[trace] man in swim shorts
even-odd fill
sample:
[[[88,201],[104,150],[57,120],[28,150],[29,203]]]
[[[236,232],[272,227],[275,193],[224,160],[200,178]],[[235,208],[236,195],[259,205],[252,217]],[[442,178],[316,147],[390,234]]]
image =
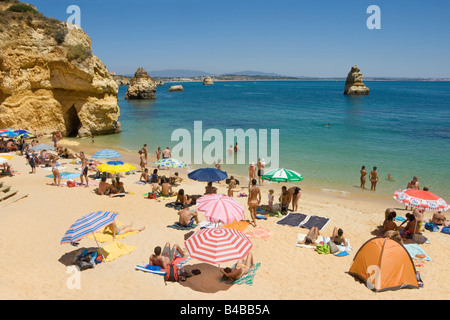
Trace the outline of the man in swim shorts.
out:
[[[257,163],[257,167],[258,169],[257,173],[260,187],[261,186],[263,186],[263,182],[262,177],[264,174],[264,170],[265,166],[264,159],[259,159]]]
[[[195,221],[198,225],[199,221],[197,212],[193,212],[186,208],[178,212],[179,217],[180,216],[178,224],[185,227],[192,227]]]
[[[88,172],[88,168],[87,159],[83,151],[81,151],[79,155],[77,154],[74,155],[79,158],[80,158],[82,166],[82,172],[80,175],[81,185],[83,185],[83,175],[86,181],[86,186],[84,187],[88,187],[88,175],[87,177]]]
[[[167,242],[164,247],[163,251],[161,253],[161,247],[157,246],[154,250],[154,254],[151,255],[149,259],[149,263],[150,265],[159,266],[164,269],[166,269],[169,264],[175,259],[177,253],[181,255],[183,257],[185,256],[181,248],[176,244],[171,248],[170,249],[170,244],[171,243]]]

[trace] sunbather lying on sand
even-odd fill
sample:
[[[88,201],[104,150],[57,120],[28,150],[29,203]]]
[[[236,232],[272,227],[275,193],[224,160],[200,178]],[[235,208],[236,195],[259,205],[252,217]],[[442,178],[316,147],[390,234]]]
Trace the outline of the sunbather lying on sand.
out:
[[[332,234],[330,241],[332,241],[337,245],[341,245],[348,246],[348,244],[346,240],[343,236],[343,231],[342,229],[338,229],[335,227]]]
[[[305,237],[304,240],[299,242],[299,244],[313,245],[317,245],[316,241],[319,235],[319,230],[316,226],[312,227],[308,233]]]
[[[170,247],[170,243],[169,242],[165,244],[164,248],[161,253],[161,247],[157,246],[154,250],[154,254],[151,255],[149,259],[149,263],[150,265],[159,266],[164,269],[166,269],[169,263],[170,264],[175,258],[177,253],[184,257],[185,255],[181,248],[176,244],[175,243],[171,249]]]
[[[132,224],[119,227],[118,228],[116,222],[113,222],[105,227],[104,229],[104,233],[107,232],[111,232],[113,236],[113,239],[116,240],[116,236],[121,233],[122,234],[124,233],[137,231],[139,232],[144,230],[146,228],[144,227],[143,227],[139,229],[134,229],[132,228]]]
[[[253,263],[253,257],[251,252],[243,259],[238,260],[235,267],[233,268],[220,268],[220,271],[225,279],[227,280],[234,281],[239,279],[244,275],[248,273],[250,269],[254,264]]]

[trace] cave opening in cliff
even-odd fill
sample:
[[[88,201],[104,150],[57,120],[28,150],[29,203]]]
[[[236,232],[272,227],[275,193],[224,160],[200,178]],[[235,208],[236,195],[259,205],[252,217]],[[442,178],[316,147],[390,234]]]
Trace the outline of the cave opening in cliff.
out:
[[[77,110],[76,109],[74,104],[64,115],[65,124],[66,128],[67,135],[70,137],[76,137],[81,126],[81,122],[78,116]]]

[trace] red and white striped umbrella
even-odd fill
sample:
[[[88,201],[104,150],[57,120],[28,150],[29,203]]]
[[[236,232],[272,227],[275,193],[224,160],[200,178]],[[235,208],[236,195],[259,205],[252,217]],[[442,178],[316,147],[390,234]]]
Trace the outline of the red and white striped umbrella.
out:
[[[426,210],[431,211],[445,211],[450,209],[449,204],[444,200],[438,196],[428,191],[411,189],[404,190],[399,190],[394,193],[394,199],[408,206]]]
[[[219,264],[228,261],[241,259],[249,253],[252,247],[252,244],[248,237],[239,230],[219,227],[219,228],[202,229],[196,232],[185,241],[185,246],[191,257],[203,261],[215,264]]]
[[[230,224],[235,221],[240,221],[244,219],[244,212],[245,210],[243,206],[233,198],[226,196],[222,194],[208,194],[201,197],[196,200],[196,206],[197,210],[204,211],[206,220],[215,223],[221,222],[225,224]]]

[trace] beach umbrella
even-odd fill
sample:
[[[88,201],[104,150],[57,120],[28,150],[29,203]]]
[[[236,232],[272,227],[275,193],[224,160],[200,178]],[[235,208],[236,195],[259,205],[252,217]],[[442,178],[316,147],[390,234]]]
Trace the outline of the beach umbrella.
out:
[[[0,133],[0,137],[17,137],[17,134],[11,131],[4,131]]]
[[[51,150],[52,151],[56,149],[52,146],[45,144],[39,144],[37,145],[36,145],[30,148],[30,150],[35,151]]]
[[[61,241],[60,244],[71,243],[77,242],[86,236],[92,233],[100,251],[100,247],[95,236],[94,232],[114,222],[118,214],[106,211],[99,211],[97,212],[93,212],[84,216],[76,221],[66,232]]]
[[[110,159],[123,157],[117,151],[110,149],[104,149],[95,153],[91,158],[100,159]]]
[[[445,211],[450,209],[450,205],[443,199],[436,195],[428,191],[411,189],[404,190],[399,190],[394,193],[394,199],[401,203],[403,203],[407,206],[413,207],[430,211]]]
[[[2,157],[3,158],[8,160],[10,160],[15,156],[11,154],[0,154],[0,161]]]
[[[161,159],[155,162],[155,165],[159,167],[174,168],[185,168],[186,166],[187,165],[183,162],[179,160],[172,158],[164,158],[166,159]]]
[[[116,174],[122,172],[128,172],[136,169],[135,168],[134,166],[128,163],[125,163],[121,161],[108,161],[108,162],[101,164],[96,167],[100,172],[107,172],[112,174]]]
[[[188,177],[193,180],[199,181],[214,182],[220,181],[225,179],[228,178],[228,177],[227,173],[216,168],[202,168],[194,171],[188,174]]]
[[[197,210],[205,212],[205,217],[207,221],[215,223],[232,224],[235,220],[238,222],[244,219],[244,213],[245,209],[239,202],[232,198],[221,194],[208,194],[201,197],[196,200],[196,208]]]
[[[249,253],[252,247],[252,243],[245,234],[238,230],[227,228],[210,228],[208,229],[201,229],[195,233],[185,241],[185,246],[191,257],[196,259],[214,264],[218,264],[229,261],[242,259]]]
[[[275,169],[271,170],[262,176],[263,180],[279,182],[291,182],[304,180],[301,174],[295,171],[281,168],[282,169]]]
[[[14,133],[17,134],[17,137],[30,138],[34,138],[35,136],[29,132],[25,130],[15,130]]]

